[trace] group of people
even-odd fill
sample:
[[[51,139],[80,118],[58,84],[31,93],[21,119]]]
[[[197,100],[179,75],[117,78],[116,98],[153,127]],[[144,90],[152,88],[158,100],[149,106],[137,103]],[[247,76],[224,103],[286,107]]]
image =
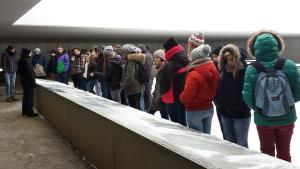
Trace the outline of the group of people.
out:
[[[106,46],[94,46],[90,51],[77,47],[68,53],[62,46],[50,52],[50,59],[48,63],[38,48],[34,50],[34,55],[31,60],[31,50],[24,48],[18,66],[14,48],[10,45],[2,56],[2,65],[5,73],[8,101],[15,100],[13,88],[17,69],[21,76],[21,82],[24,90],[23,107],[23,115],[35,116],[32,110],[33,96],[33,89],[36,85],[35,77],[44,78],[48,76],[52,79],[67,84],[70,75],[75,87],[104,97],[112,100],[152,114],[159,111],[162,118],[168,119],[204,133],[210,134],[213,114],[214,114],[214,104],[224,139],[248,148],[248,133],[251,120],[250,109],[254,110],[254,121],[257,127],[262,152],[274,156],[287,161],[291,162],[290,149],[290,144],[296,117],[295,102],[300,100],[300,79],[298,70],[294,62],[288,59],[281,59],[281,54],[284,49],[284,42],[279,34],[271,31],[261,31],[254,34],[248,41],[248,54],[256,59],[255,63],[247,64],[244,50],[233,44],[218,47],[212,50],[210,45],[206,44],[203,33],[194,34],[189,37],[187,53],[173,36],[163,43],[163,49],[156,50],[152,56],[147,46],[143,44],[135,45],[131,44]],[[156,82],[154,92],[150,94],[155,76]],[[272,95],[277,92],[276,96]]]

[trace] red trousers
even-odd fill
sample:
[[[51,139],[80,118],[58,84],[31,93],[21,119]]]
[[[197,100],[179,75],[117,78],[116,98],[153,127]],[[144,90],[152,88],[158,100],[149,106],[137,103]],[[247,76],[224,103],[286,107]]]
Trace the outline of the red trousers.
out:
[[[276,149],[276,157],[283,160],[290,162],[291,162],[290,147],[291,140],[293,132],[294,127],[294,123],[289,125],[281,126],[257,126],[257,129],[260,141],[260,148],[261,152],[267,154],[271,156],[275,156],[275,147]]]

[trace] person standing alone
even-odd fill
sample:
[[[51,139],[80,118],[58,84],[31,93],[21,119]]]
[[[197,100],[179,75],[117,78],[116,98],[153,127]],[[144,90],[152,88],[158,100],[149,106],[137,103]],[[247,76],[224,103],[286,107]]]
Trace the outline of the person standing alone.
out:
[[[22,115],[24,116],[33,117],[38,116],[38,113],[34,113],[33,109],[34,95],[34,89],[36,86],[35,77],[32,63],[31,58],[31,50],[27,49],[28,48],[23,48],[22,50],[21,57],[18,62],[18,73],[20,74],[21,82],[24,94],[23,96],[22,105]]]

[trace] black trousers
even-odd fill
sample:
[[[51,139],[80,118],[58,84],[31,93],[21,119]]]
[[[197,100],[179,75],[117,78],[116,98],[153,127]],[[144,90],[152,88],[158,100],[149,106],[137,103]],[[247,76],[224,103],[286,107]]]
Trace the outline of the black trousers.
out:
[[[184,126],[187,126],[186,121],[185,107],[184,106],[179,100],[175,100],[174,103],[170,104],[166,104],[167,111],[170,117],[171,121],[179,123]]]
[[[84,85],[84,80],[82,76],[78,74],[79,75],[71,75],[72,80],[75,88],[81,89],[84,90],[85,86],[84,87],[85,83]]]
[[[144,96],[144,100],[145,108],[144,108],[146,112],[149,110],[152,100],[151,90],[152,88],[153,81],[151,81],[145,84],[145,91],[143,93]]]
[[[30,86],[21,86],[23,87],[23,91],[24,95],[23,93],[22,108],[22,115],[27,115],[34,114],[33,108],[34,96],[34,88]]]
[[[141,110],[140,100],[141,94],[142,93],[136,93],[138,94],[129,95],[127,96],[128,100],[129,106],[139,110]]]
[[[121,104],[126,105],[128,105],[126,95],[124,90],[122,90],[121,93]]]

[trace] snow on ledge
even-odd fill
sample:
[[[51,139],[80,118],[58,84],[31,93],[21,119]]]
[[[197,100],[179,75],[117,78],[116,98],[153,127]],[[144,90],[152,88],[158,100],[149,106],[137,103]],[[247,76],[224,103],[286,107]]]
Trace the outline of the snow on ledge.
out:
[[[94,112],[99,115],[112,121],[168,149],[204,167],[208,169],[289,169],[300,169],[300,168],[295,165],[261,153],[256,151],[250,150],[231,143],[210,135],[204,134],[180,125],[129,107],[103,98],[87,92],[57,82],[46,80],[41,80],[37,79],[37,84],[42,87],[55,93],[73,102]]]

